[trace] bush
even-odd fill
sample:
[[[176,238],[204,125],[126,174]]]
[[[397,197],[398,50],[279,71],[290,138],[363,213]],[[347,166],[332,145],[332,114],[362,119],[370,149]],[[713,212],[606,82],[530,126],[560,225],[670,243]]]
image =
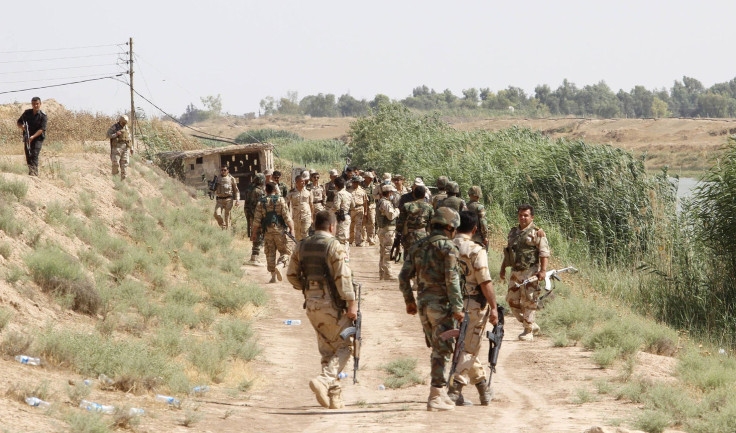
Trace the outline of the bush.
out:
[[[0,308],[0,333],[6,327],[12,318],[13,316],[13,312],[4,308]]]
[[[15,237],[22,233],[23,229],[21,223],[16,219],[14,215],[14,211],[12,205],[8,203],[4,200],[0,200],[0,230],[4,231],[8,236]]]
[[[14,196],[18,200],[22,199],[26,196],[28,188],[28,184],[23,181],[17,181],[7,180],[3,177],[0,177],[0,195],[7,197]]]
[[[415,385],[422,384],[423,380],[419,376],[416,371],[417,360],[413,358],[400,358],[380,367],[390,375],[384,381],[385,387],[393,389],[400,388],[409,385]]]
[[[661,433],[672,424],[671,420],[665,413],[656,411],[645,411],[637,418],[634,424],[636,428],[649,433]]]
[[[0,346],[0,352],[7,356],[26,355],[33,342],[33,337],[29,334],[12,331],[6,334]]]
[[[297,134],[286,130],[264,128],[262,129],[256,129],[247,131],[240,134],[236,137],[234,141],[239,144],[264,143],[284,140],[293,141],[300,141],[304,139]]]
[[[6,259],[9,259],[11,254],[12,254],[12,248],[10,244],[6,242],[0,242],[0,256],[1,256]]]
[[[99,413],[84,411],[71,411],[66,414],[65,420],[69,425],[69,433],[108,433],[112,432],[111,427],[104,415]]]
[[[306,140],[302,141],[294,141],[277,145],[274,149],[274,155],[299,164],[312,166],[316,164],[323,165],[341,164],[349,154],[348,146],[342,141],[338,140]]]

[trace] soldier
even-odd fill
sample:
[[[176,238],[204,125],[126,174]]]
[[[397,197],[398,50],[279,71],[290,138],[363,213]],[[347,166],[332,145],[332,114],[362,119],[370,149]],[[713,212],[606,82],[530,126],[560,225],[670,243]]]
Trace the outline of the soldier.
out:
[[[451,340],[441,341],[440,336],[443,332],[456,329],[455,322],[464,319],[463,302],[458,269],[458,251],[451,239],[460,223],[459,215],[452,208],[439,208],[431,220],[432,233],[415,243],[406,254],[404,264],[399,275],[399,285],[405,301],[407,313],[411,315],[419,313],[426,341],[432,350],[431,361],[431,386],[427,406],[428,411],[441,410],[454,410],[454,403],[446,392],[445,364],[449,361],[453,349]],[[417,281],[418,300],[416,301],[409,281],[416,276]]]
[[[287,197],[288,192],[288,188],[285,183],[281,182],[280,183],[281,173],[280,171],[273,171],[272,177],[272,181],[277,184],[281,197]]]
[[[263,235],[267,265],[267,269],[271,274],[270,283],[275,283],[277,279],[282,280],[281,270],[276,266],[276,252],[287,258],[291,255],[284,230],[288,227],[289,232],[294,233],[294,226],[286,205],[285,199],[277,194],[278,188],[274,183],[270,182],[266,184],[266,196],[261,199],[256,208],[251,241],[256,242],[258,235]]]
[[[273,182],[272,176],[273,174],[273,170],[271,169],[265,169],[263,173],[265,177],[265,185],[267,185],[269,183]]]
[[[331,169],[329,172],[330,181],[324,185],[325,195],[325,201],[327,209],[334,209],[334,204],[336,189],[334,181],[338,176],[338,171],[335,169]]]
[[[41,99],[37,96],[32,98],[31,102],[32,108],[24,111],[17,121],[17,127],[23,129],[28,136],[28,142],[24,149],[29,172],[28,174],[34,176],[38,176],[38,159],[41,151],[47,125],[47,116],[41,109]],[[27,124],[29,130],[25,130]]]
[[[361,247],[363,243],[363,221],[368,209],[368,200],[366,192],[361,185],[364,179],[360,176],[354,176],[352,180],[353,188],[352,194],[354,205],[351,211],[351,223],[350,228],[349,243],[354,243],[356,247]]]
[[[374,246],[375,242],[376,226],[375,227],[376,215],[376,195],[375,197],[376,190],[380,190],[379,185],[374,182],[375,174],[370,170],[365,172],[365,177],[363,186],[366,192],[368,204],[364,220],[364,231],[366,235],[366,238],[370,246]]]
[[[430,222],[434,214],[434,210],[430,204],[425,201],[426,188],[422,185],[417,185],[412,192],[414,200],[404,204],[400,211],[398,225],[401,235],[401,241],[404,251],[408,251],[411,246],[417,241],[427,236],[427,230],[430,226]]]
[[[315,234],[299,243],[292,256],[287,273],[287,278],[294,288],[304,293],[306,313],[316,333],[321,360],[322,370],[320,375],[310,381],[310,387],[322,407],[333,409],[343,408],[340,383],[338,377],[351,356],[351,342],[343,340],[339,335],[343,330],[351,325],[351,321],[357,319],[357,304],[348,257],[343,245],[334,238],[336,227],[335,215],[327,211],[321,211],[315,217]]]
[[[265,195],[263,188],[266,176],[261,173],[257,173],[253,180],[253,188],[250,192],[246,200],[245,213],[251,227],[252,227],[255,214],[255,208],[260,201]],[[256,240],[252,242],[252,254],[248,264],[253,265],[260,266],[258,259],[260,252],[260,248],[263,242],[263,233],[257,233]],[[253,236],[253,230],[251,230],[251,236]]]
[[[231,225],[231,218],[230,213],[233,206],[233,199],[236,207],[239,205],[240,193],[238,189],[237,182],[234,177],[230,175],[227,166],[223,165],[220,170],[221,174],[216,179],[216,188],[215,192],[216,198],[216,204],[214,216],[219,225],[222,230],[227,230]],[[121,171],[121,176],[124,180],[125,175],[125,171]]]
[[[354,207],[354,203],[352,195],[345,190],[345,182],[340,176],[334,180],[336,190],[334,208],[333,210],[336,216],[337,221],[336,236],[337,240],[343,244],[349,256],[349,231],[351,219],[350,214],[351,209]]]
[[[291,210],[295,230],[294,235],[297,243],[307,236],[312,223],[313,207],[311,194],[304,185],[309,179],[309,174],[306,170],[297,177],[295,182],[296,188],[287,195],[287,202]]]
[[[487,251],[489,240],[488,229],[486,219],[486,214],[484,206],[479,201],[482,194],[480,186],[473,186],[468,190],[468,195],[470,200],[467,205],[467,209],[476,215],[478,222],[478,226],[473,236],[473,241],[483,246]]]
[[[129,156],[133,154],[133,150],[130,146],[130,132],[127,126],[128,120],[128,115],[122,115],[115,124],[108,128],[107,135],[110,140],[110,153],[112,165],[112,172],[113,176],[119,173],[122,181],[127,177],[127,168],[129,164]]]
[[[460,214],[460,225],[453,241],[459,252],[459,261],[460,267],[465,276],[465,308],[469,316],[469,320],[464,342],[464,350],[457,365],[454,379],[451,383],[448,395],[458,406],[462,406],[465,402],[462,392],[462,388],[470,383],[474,384],[479,393],[481,405],[488,406],[492,398],[493,392],[486,379],[486,374],[483,365],[478,358],[485,326],[488,320],[495,326],[498,322],[498,315],[496,298],[488,267],[488,259],[486,251],[479,245],[471,240],[477,229],[478,223],[475,213],[463,210]]]
[[[436,181],[436,186],[439,192],[432,197],[432,207],[436,210],[440,201],[444,200],[447,196],[446,190],[448,179],[446,176],[439,176]]]
[[[520,283],[535,274],[540,280],[544,280],[550,252],[549,247],[545,233],[533,223],[534,215],[534,208],[528,204],[524,204],[518,207],[518,217],[519,225],[511,229],[508,236],[508,243],[504,251],[504,256],[500,272],[500,279],[504,281],[506,274],[506,267],[512,267],[508,292],[506,298],[512,312],[518,321],[524,325],[524,332],[518,336],[521,341],[533,341],[533,336],[541,330],[535,322],[535,313],[537,308],[538,290],[537,291],[538,281],[517,288],[515,283]]]
[[[410,189],[404,185],[405,177],[399,174],[394,174],[391,180],[394,184],[397,190],[397,194],[399,197],[410,192]]]
[[[395,187],[389,183],[386,185],[381,185],[382,197],[376,204],[376,222],[378,227],[379,249],[379,277],[381,280],[398,281],[391,271],[391,261],[390,257],[392,245],[395,234],[397,221],[400,211],[393,206],[393,195],[396,191]]]
[[[320,176],[318,172],[314,170],[310,170],[310,182],[307,186],[307,188],[311,193],[314,212],[314,216],[316,217],[316,213],[326,209],[325,204],[325,199],[324,188],[319,183]]]
[[[446,189],[447,197],[439,202],[438,207],[448,207],[452,208],[458,212],[458,213],[464,210],[468,210],[464,200],[460,196],[460,190],[459,186],[457,182],[449,182]]]

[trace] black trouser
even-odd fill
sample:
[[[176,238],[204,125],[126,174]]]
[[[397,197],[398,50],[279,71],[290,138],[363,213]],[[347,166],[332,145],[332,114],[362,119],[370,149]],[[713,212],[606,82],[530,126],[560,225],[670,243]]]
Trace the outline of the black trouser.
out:
[[[24,147],[26,159],[29,170],[29,174],[38,175],[38,161],[40,152],[41,152],[43,141],[42,139],[36,139],[30,144],[29,148]]]

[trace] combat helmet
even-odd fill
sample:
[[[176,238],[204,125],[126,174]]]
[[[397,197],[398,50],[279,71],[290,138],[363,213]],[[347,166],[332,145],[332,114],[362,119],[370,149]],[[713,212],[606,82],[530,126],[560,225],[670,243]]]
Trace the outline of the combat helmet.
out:
[[[482,192],[480,187],[476,185],[473,185],[468,191],[468,195],[470,196],[481,197]]]
[[[440,190],[445,190],[447,186],[448,182],[448,177],[446,176],[439,176],[436,181],[436,187]]]
[[[255,176],[254,181],[255,185],[263,185],[265,182],[265,175],[262,173],[257,173]]]
[[[446,191],[451,193],[458,194],[460,193],[460,188],[458,183],[453,181],[452,182],[448,182]]]
[[[460,217],[457,211],[451,208],[447,207],[439,207],[435,212],[430,222],[432,224],[440,224],[444,226],[450,226],[453,228],[459,227],[460,223]]]

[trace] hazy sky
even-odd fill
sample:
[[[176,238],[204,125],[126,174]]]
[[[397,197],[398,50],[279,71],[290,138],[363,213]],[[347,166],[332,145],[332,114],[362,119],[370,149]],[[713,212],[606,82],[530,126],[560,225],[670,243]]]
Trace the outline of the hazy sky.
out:
[[[135,89],[172,114],[180,115],[190,102],[200,105],[199,96],[222,94],[223,109],[234,114],[257,111],[264,96],[284,97],[287,91],[297,91],[300,97],[318,93],[350,94],[357,98],[372,99],[377,92],[399,100],[409,95],[414,87],[424,84],[439,91],[447,88],[460,95],[462,89],[488,87],[495,91],[514,84],[532,95],[535,85],[545,83],[556,89],[565,77],[580,87],[603,80],[615,91],[641,84],[651,89],[669,87],[684,75],[699,79],[706,86],[736,78],[736,57],[732,43],[736,40],[736,1],[464,1],[277,1],[273,0],[249,1],[107,1],[70,0],[65,2],[14,2],[2,5],[3,24],[0,28],[0,92],[104,76],[125,67],[116,65],[117,52],[128,51],[125,45],[71,50],[54,50],[60,48],[123,44],[133,36],[135,52],[139,57],[134,76]],[[0,103],[27,101],[36,94],[43,99],[54,98],[71,109],[115,113],[129,108],[129,89],[121,83],[105,80],[63,87],[0,95]],[[135,103],[151,115],[158,112],[139,97]],[[39,61],[43,59],[82,56],[92,57]]]

